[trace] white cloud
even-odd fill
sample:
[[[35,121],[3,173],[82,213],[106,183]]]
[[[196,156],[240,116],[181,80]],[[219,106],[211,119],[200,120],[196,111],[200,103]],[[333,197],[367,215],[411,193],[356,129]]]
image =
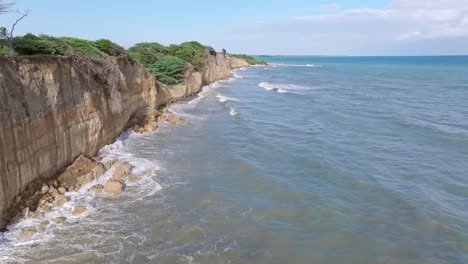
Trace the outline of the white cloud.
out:
[[[327,53],[339,53],[340,47],[347,46],[341,50],[353,53],[356,49],[358,53],[370,47],[374,50],[392,51],[392,45],[396,45],[402,48],[405,44],[418,42],[422,45],[431,44],[427,42],[436,40],[441,49],[443,49],[443,42],[456,42],[459,38],[463,39],[456,51],[468,53],[468,4],[468,0],[395,0],[390,3],[389,7],[384,9],[366,8],[353,9],[337,11],[330,14],[295,17],[273,22],[259,23],[254,26],[250,26],[248,30],[264,34],[266,38],[280,40],[285,37],[295,37],[301,41],[306,41],[311,47]],[[454,43],[450,43],[449,47],[454,48]],[[444,49],[442,53],[447,53]]]

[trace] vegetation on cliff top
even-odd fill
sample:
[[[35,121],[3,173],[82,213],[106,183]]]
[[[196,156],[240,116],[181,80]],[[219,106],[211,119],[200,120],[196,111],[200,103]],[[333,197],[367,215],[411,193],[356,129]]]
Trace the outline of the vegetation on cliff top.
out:
[[[21,56],[34,56],[41,55],[64,56],[70,56],[87,57],[96,62],[102,62],[106,56],[126,56],[127,52],[124,48],[108,40],[103,39],[96,41],[91,41],[75,38],[66,37],[58,38],[46,35],[41,35],[37,36],[33,34],[27,34],[24,36],[12,38],[12,44],[16,55]],[[0,43],[0,54],[3,49],[4,56],[9,48],[5,43]]]
[[[187,42],[177,45],[164,46],[158,43],[139,43],[135,45],[128,50],[130,56],[141,63],[156,75],[157,78],[163,82],[169,84],[176,84],[182,82],[184,77],[183,73],[187,63],[191,64],[195,70],[201,70],[204,63],[204,54],[207,52],[214,55],[216,54],[215,50],[211,47],[205,46],[195,41]]]
[[[255,57],[243,54],[230,54],[230,56],[238,58],[243,59],[249,63],[249,64],[254,65],[265,65],[268,63],[265,61],[261,60],[257,60]]]

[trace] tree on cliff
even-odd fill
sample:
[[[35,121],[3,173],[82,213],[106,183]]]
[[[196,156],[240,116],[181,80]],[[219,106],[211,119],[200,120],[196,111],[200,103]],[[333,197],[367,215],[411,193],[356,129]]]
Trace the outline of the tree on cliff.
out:
[[[16,9],[17,10],[12,10],[12,6],[14,5],[14,2],[5,2],[2,0],[0,0],[0,14],[3,14],[9,12],[13,12],[19,15],[11,27],[11,30],[9,30],[5,27],[0,27],[0,40],[5,41],[8,47],[10,55],[13,56],[15,55],[12,42],[14,35],[13,35],[15,28],[19,22],[29,15],[29,10],[27,10],[23,12]]]

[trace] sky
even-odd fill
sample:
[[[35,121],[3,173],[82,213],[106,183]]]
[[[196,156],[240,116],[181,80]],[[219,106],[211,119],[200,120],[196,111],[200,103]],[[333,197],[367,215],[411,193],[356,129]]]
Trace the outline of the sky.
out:
[[[30,14],[16,28],[16,36],[28,33],[78,37],[93,40],[104,37],[128,48],[137,42],[159,42],[163,44],[169,44],[195,40],[219,50],[223,48],[233,53],[281,55],[455,55],[468,54],[468,0],[327,0],[245,0],[225,1],[203,0],[190,1],[174,0],[92,0],[69,1],[59,0],[16,0],[16,8],[20,10],[30,10]],[[0,25],[8,27],[14,20],[16,14],[0,15]]]

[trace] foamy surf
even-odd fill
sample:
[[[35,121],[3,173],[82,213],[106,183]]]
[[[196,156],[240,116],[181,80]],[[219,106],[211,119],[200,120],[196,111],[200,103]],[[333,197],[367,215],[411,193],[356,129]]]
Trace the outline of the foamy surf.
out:
[[[240,102],[240,100],[236,98],[224,96],[224,95],[217,94],[219,95],[215,96],[218,98],[219,102],[223,103],[228,101],[239,102]]]
[[[269,91],[273,90],[279,93],[286,93],[303,90],[310,90],[311,88],[303,86],[291,84],[282,84],[276,83],[262,82],[258,84],[258,86],[264,88],[264,89]]]

